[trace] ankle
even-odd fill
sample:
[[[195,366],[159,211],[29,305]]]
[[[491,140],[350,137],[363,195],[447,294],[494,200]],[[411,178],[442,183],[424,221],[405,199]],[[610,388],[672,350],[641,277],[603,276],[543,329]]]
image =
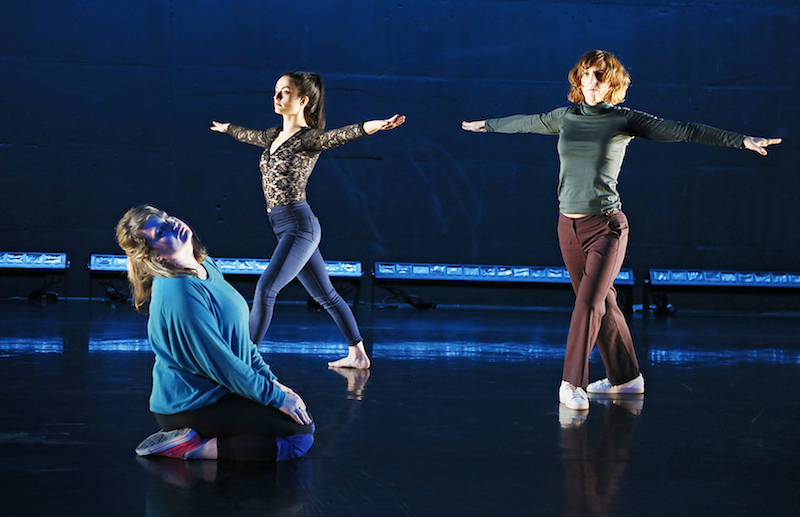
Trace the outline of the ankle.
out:
[[[205,440],[204,439],[200,446],[192,450],[187,452],[184,456],[185,459],[218,459],[218,448],[217,437]]]

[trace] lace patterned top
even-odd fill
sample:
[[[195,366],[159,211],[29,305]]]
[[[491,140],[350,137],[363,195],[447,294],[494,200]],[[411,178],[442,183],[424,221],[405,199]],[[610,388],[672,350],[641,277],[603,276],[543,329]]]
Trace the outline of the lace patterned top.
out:
[[[254,130],[230,124],[227,133],[239,141],[264,148],[259,161],[259,167],[262,177],[262,185],[268,208],[285,205],[306,200],[306,189],[307,183],[321,152],[338,146],[367,135],[361,122],[336,129],[326,130],[306,128],[300,130],[284,142],[271,155],[270,148],[282,128],[276,127],[264,130]]]

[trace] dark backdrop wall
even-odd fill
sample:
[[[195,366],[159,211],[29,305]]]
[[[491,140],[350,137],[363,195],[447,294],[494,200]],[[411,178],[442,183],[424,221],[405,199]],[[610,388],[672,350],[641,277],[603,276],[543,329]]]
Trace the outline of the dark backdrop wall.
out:
[[[270,107],[274,82],[284,71],[303,69],[320,72],[327,85],[328,128],[402,112],[409,118],[405,126],[324,153],[311,180],[308,197],[324,226],[323,254],[330,259],[380,260],[541,265],[561,264],[555,237],[557,157],[555,137],[524,135],[481,135],[462,132],[460,121],[522,113],[539,113],[566,104],[567,72],[585,51],[598,47],[617,53],[634,78],[625,104],[666,118],[699,122],[749,134],[784,137],[785,141],[765,158],[749,152],[687,144],[662,144],[633,141],[619,185],[632,228],[628,263],[641,279],[651,266],[798,271],[799,217],[796,143],[800,70],[795,57],[800,37],[800,8],[794,0],[765,0],[756,7],[743,0],[616,2],[567,1],[549,2],[458,0],[266,2],[262,0],[33,1],[0,3],[0,103],[0,251],[65,251],[71,261],[70,295],[86,295],[86,263],[91,253],[118,253],[112,229],[125,209],[147,201],[188,220],[216,257],[267,257],[274,243],[264,212],[257,162],[260,150],[208,130],[212,118],[262,129],[280,122]],[[16,294],[13,280],[3,276],[0,297]]]

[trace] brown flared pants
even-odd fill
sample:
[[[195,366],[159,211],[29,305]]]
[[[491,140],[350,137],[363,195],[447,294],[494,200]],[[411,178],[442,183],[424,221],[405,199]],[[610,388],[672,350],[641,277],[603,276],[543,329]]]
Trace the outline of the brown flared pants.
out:
[[[562,379],[576,386],[585,388],[588,384],[589,357],[596,342],[606,369],[607,376],[613,385],[620,384],[633,379],[639,375],[639,367],[627,321],[617,302],[617,293],[613,284],[622,267],[627,249],[629,229],[627,217],[619,210],[605,215],[591,216],[575,219],[560,215],[557,228],[560,248],[576,297],[575,305],[571,317]]]

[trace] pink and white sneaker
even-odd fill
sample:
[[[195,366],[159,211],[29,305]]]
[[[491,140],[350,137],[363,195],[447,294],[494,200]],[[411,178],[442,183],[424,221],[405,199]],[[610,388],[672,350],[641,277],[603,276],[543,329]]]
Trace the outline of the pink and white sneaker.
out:
[[[184,428],[168,431],[160,431],[149,436],[136,447],[135,451],[138,456],[157,455],[178,458],[184,458],[186,453],[202,445],[203,441],[196,431],[190,428]]]

